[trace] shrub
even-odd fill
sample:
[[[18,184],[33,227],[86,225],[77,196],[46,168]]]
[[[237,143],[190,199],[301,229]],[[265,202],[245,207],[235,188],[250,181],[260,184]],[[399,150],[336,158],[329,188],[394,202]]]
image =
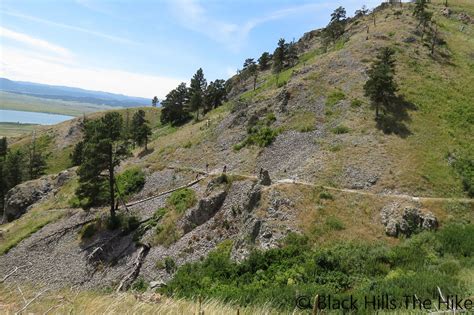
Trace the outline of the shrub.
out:
[[[442,245],[441,250],[449,253],[456,256],[470,257],[474,257],[474,224],[465,225],[455,224],[450,224],[440,230],[437,236]]]
[[[172,257],[166,257],[164,262],[165,268],[165,270],[169,273],[173,273],[176,269],[176,264]]]
[[[96,233],[97,229],[96,224],[95,222],[91,222],[82,227],[82,228],[79,233],[81,239],[88,239],[92,237]]]
[[[140,292],[144,292],[147,290],[148,286],[148,285],[145,281],[143,277],[140,277],[134,281],[131,287],[132,290],[135,291]]]
[[[265,147],[271,144],[277,136],[279,133],[278,131],[267,126],[256,129],[257,130],[253,131],[252,134],[246,139],[246,144],[251,145],[255,144],[261,147]]]
[[[458,173],[461,177],[464,188],[470,197],[474,197],[474,159],[467,156],[462,156],[456,160],[453,164],[453,166]]]
[[[145,183],[145,175],[143,171],[139,168],[131,168],[118,175],[116,180],[116,184],[118,188],[118,193],[126,200],[134,194],[139,192],[143,187]]]
[[[176,228],[176,223],[181,216],[175,211],[170,211],[164,215],[160,222],[156,227],[155,234],[153,241],[153,243],[162,245],[168,247],[179,239],[182,233]]]
[[[281,247],[265,251],[255,250],[240,263],[230,260],[231,242],[223,242],[202,261],[186,264],[178,268],[172,280],[160,291],[174,296],[191,298],[197,295],[215,298],[243,305],[268,303],[277,308],[288,311],[293,309],[296,295],[332,294],[336,299],[349,294],[364,301],[364,296],[370,296],[386,294],[395,299],[402,300],[404,295],[416,294],[420,297],[437,299],[437,285],[446,294],[461,294],[469,292],[462,285],[462,262],[450,257],[445,257],[436,251],[439,246],[436,235],[431,232],[423,232],[390,248],[378,242],[367,244],[348,242],[334,244],[330,246],[313,248],[306,237],[290,234],[283,242]]]
[[[324,191],[320,193],[319,196],[320,199],[330,200],[334,200],[334,197],[328,192]]]
[[[167,205],[170,207],[174,208],[178,213],[182,213],[187,209],[193,206],[197,201],[196,196],[194,190],[187,188],[183,188],[185,189],[181,189],[174,192],[168,197],[167,201]]]
[[[121,213],[119,213],[113,218],[109,216],[106,217],[105,224],[106,228],[110,230],[115,230],[121,228],[125,234],[133,231],[137,229],[139,227],[140,221],[139,223],[139,218],[133,215],[128,215]]]
[[[325,224],[329,229],[334,230],[341,230],[345,229],[345,227],[343,223],[340,219],[336,217],[331,216],[327,218],[326,219]]]
[[[155,268],[159,270],[164,269],[165,269],[165,264],[163,260],[157,260],[155,263]]]
[[[336,127],[331,130],[334,134],[344,134],[349,132],[351,130],[347,127],[348,126],[340,125]]]
[[[280,132],[280,130],[271,128],[270,125],[275,120],[274,114],[269,114],[265,120],[257,122],[254,126],[248,128],[248,135],[246,139],[240,143],[233,146],[233,149],[237,151],[248,145],[257,145],[261,147],[265,147],[269,145],[273,142]],[[268,117],[269,115],[273,115],[273,116]]]
[[[326,106],[330,106],[331,107],[335,105],[342,100],[344,100],[346,97],[344,93],[340,90],[335,90],[327,96],[326,102]]]
[[[363,102],[359,99],[353,99],[351,102],[351,107],[357,108],[361,106],[362,106]]]

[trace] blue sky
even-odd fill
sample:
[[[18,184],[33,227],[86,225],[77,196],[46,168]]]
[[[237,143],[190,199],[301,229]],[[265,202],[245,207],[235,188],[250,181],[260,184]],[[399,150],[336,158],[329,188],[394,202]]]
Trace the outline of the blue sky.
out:
[[[373,8],[381,0],[316,0],[310,1],[268,0],[248,1],[148,0],[1,0],[0,8],[0,76],[15,80],[72,86],[151,98],[154,94],[161,98],[181,81],[187,82],[198,68],[202,67],[208,80],[230,77],[247,57],[258,58],[263,51],[273,51],[279,38],[296,40],[308,31],[326,25],[331,12],[339,5],[344,6],[350,15],[364,4]]]

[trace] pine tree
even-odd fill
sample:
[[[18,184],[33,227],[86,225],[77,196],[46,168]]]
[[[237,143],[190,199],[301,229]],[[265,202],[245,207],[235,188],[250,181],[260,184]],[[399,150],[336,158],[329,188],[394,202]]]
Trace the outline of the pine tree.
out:
[[[418,19],[419,23],[417,27],[422,26],[423,26],[422,34],[422,38],[428,25],[432,18],[433,14],[433,13],[428,11],[427,9],[428,5],[428,1],[426,0],[416,0],[415,5],[413,12],[413,15]]]
[[[79,141],[74,147],[73,151],[70,155],[70,158],[72,166],[79,166],[82,162],[82,158],[84,146],[84,141]]]
[[[204,114],[215,108],[221,105],[226,98],[227,93],[226,88],[225,81],[219,79],[209,83],[205,92],[204,103]]]
[[[153,100],[152,98],[152,105],[153,107],[157,107],[158,101],[158,100],[157,96],[154,96]]]
[[[0,213],[3,213],[4,207],[4,201],[6,190],[6,183],[4,174],[3,169],[5,160],[8,150],[8,146],[6,137],[4,137],[0,139]]]
[[[279,73],[283,70],[287,52],[287,45],[284,39],[282,38],[278,41],[278,45],[274,52],[273,57],[273,70],[275,73]]]
[[[271,60],[272,57],[271,56],[268,52],[264,52],[260,57],[258,60],[260,70],[265,70],[269,68],[269,64]]]
[[[293,40],[291,43],[289,43],[287,50],[287,62],[289,67],[290,67],[294,66],[297,62],[298,60],[297,49],[296,45]]]
[[[7,139],[8,138],[4,137],[0,139],[0,159],[6,158],[5,157],[7,153],[8,148]]]
[[[253,88],[255,91],[258,72],[258,67],[256,63],[253,58],[249,58],[245,60],[243,67],[243,72],[245,73],[245,77],[252,77],[253,79]]]
[[[195,119],[199,121],[199,111],[203,106],[203,94],[207,86],[206,80],[204,76],[202,68],[199,68],[191,80],[189,92],[189,102],[188,107],[190,111],[194,111],[196,114]]]
[[[344,34],[346,22],[346,10],[342,7],[337,7],[331,15],[331,19],[329,23],[324,30],[323,34],[326,41],[330,42],[334,42],[338,39]]]
[[[24,157],[23,153],[19,150],[12,150],[14,151],[9,151],[7,155],[3,164],[3,175],[5,183],[5,192],[19,184],[23,181]]]
[[[178,125],[184,123],[190,119],[190,114],[186,111],[186,107],[189,101],[189,92],[187,87],[185,83],[181,83],[177,88],[171,91],[167,94],[165,99],[161,102],[162,108],[160,119],[161,123],[165,124],[170,123],[173,125]]]
[[[145,111],[141,109],[134,113],[132,120],[132,128],[131,135],[133,140],[140,146],[144,146],[146,152],[147,150],[147,146],[149,137],[151,134],[151,129],[148,125],[149,122],[145,119]]]
[[[384,112],[391,110],[391,105],[396,97],[395,94],[397,90],[397,85],[394,80],[395,70],[395,62],[393,57],[396,51],[388,47],[384,47],[379,52],[376,60],[372,65],[368,72],[369,77],[368,81],[364,84],[365,95],[370,98],[373,108],[375,107],[376,119],[380,119],[380,111]]]
[[[28,171],[29,179],[36,179],[45,174],[46,168],[47,168],[46,157],[41,151],[41,148],[38,147],[36,137],[34,132],[32,139],[32,141],[29,147],[28,162]]]
[[[82,162],[78,170],[79,180],[79,186],[75,193],[83,202],[83,207],[87,209],[92,206],[99,205],[107,201],[110,203],[110,214],[112,219],[115,219],[115,175],[114,170],[120,163],[123,159],[129,155],[128,144],[121,136],[123,124],[123,120],[120,114],[116,112],[106,113],[101,119],[93,121],[88,121],[85,127],[84,148],[82,158]]]

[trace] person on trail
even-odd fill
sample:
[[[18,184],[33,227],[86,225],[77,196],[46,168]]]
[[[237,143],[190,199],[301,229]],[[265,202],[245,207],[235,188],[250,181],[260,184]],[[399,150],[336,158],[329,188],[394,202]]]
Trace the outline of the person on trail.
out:
[[[263,174],[263,168],[260,168],[259,179],[261,179]]]
[[[227,166],[225,165],[223,169],[223,173],[225,174],[227,170]]]
[[[199,177],[199,173],[197,173],[195,179],[196,181]]]
[[[209,171],[208,168],[209,170],[209,163],[206,163],[206,173],[210,172]]]

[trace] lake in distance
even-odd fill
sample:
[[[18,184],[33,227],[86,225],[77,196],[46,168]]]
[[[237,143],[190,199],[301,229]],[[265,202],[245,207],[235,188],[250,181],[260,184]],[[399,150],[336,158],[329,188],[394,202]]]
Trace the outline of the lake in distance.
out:
[[[25,124],[53,125],[70,119],[75,118],[73,116],[45,113],[24,111],[8,110],[0,109],[0,122],[18,123]]]

